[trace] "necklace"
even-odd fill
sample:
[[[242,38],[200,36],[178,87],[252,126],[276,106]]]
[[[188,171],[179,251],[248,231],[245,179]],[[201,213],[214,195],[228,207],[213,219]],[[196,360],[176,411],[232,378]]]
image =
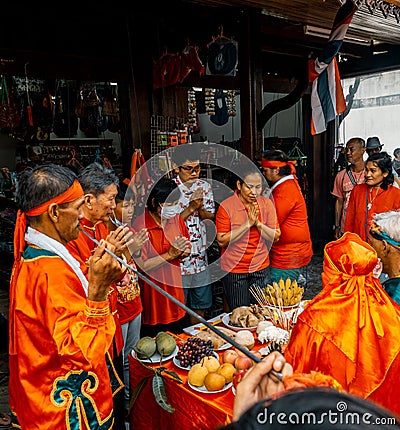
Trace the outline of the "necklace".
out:
[[[372,186],[369,190],[369,194],[370,196],[369,200],[370,200],[367,206],[367,209],[371,211],[372,205],[374,201],[377,197],[380,191],[380,188],[377,188],[376,191],[375,195],[373,198],[372,195],[373,188]]]

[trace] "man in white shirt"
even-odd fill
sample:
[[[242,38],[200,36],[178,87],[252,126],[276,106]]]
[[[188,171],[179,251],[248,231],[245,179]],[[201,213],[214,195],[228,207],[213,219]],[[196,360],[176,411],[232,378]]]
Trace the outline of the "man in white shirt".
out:
[[[206,250],[207,246],[206,239],[207,233],[204,219],[213,220],[215,215],[214,199],[212,189],[209,183],[199,178],[201,169],[200,162],[200,144],[184,144],[175,148],[173,156],[173,165],[176,175],[174,179],[181,191],[181,196],[179,202],[180,214],[185,221],[190,236],[191,254],[187,257],[181,260],[181,268],[186,305],[198,314],[204,318],[206,312],[212,305],[212,295],[211,280],[208,268],[208,260]],[[190,315],[190,324],[194,324],[198,321]]]

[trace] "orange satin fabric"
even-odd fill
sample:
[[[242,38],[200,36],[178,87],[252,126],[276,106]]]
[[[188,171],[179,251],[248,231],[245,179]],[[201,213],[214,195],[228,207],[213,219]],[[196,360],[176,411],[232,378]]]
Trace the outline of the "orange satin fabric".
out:
[[[348,392],[376,402],[395,412],[400,414],[400,400],[397,387],[400,368],[400,307],[390,299],[378,280],[371,275],[377,261],[376,251],[356,234],[347,232],[339,240],[328,243],[325,248],[322,278],[323,289],[308,305],[298,319],[285,354],[286,360],[293,365],[295,373],[305,373],[315,370],[334,377]]]
[[[232,417],[234,396],[231,387],[222,393],[210,394],[197,393],[187,385],[187,378],[188,372],[175,366],[172,360],[162,364],[167,370],[175,372],[180,376],[184,383],[179,384],[165,374],[164,381],[168,403],[176,409],[173,414],[167,412],[156,403],[153,393],[150,379],[136,401],[130,415],[130,429],[184,430],[214,430],[223,425],[231,422]],[[130,393],[134,388],[145,376],[153,376],[153,372],[147,369],[135,358],[129,355],[130,373],[131,377],[130,384]]]

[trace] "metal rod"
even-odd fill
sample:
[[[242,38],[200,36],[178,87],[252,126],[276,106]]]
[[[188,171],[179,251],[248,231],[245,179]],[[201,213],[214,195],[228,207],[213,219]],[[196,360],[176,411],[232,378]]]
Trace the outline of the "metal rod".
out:
[[[104,249],[122,265],[133,272],[144,281],[163,295],[165,296],[188,313],[197,319],[220,337],[257,363],[261,361],[261,359],[254,355],[247,349],[219,330],[201,316],[196,313],[160,287],[140,272],[107,248]],[[84,233],[89,238],[97,245],[100,245],[99,241],[93,237],[79,226],[80,231]],[[278,380],[283,381],[283,374],[272,369],[269,373],[274,375]]]

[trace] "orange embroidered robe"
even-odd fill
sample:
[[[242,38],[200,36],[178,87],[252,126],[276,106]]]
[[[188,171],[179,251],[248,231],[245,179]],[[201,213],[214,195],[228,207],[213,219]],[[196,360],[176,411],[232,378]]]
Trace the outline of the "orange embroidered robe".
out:
[[[110,361],[107,352],[110,347],[115,331],[115,321],[109,312],[109,301],[95,302],[87,300],[85,292],[79,279],[67,264],[58,256],[48,251],[28,246],[22,256],[21,262],[13,272],[10,293],[10,350],[9,367],[10,371],[9,392],[13,423],[23,429],[111,429],[113,422],[113,406],[112,391],[115,380],[108,367]]]
[[[286,360],[293,365],[294,372],[307,373],[313,370],[332,376],[349,392],[380,404],[398,414],[400,413],[400,398],[398,394],[398,377],[400,370],[400,307],[392,301],[382,287],[378,279],[373,277],[372,272],[377,262],[376,251],[356,234],[347,232],[338,240],[329,243],[325,246],[322,279],[324,288],[308,305],[300,315],[285,353]]]

